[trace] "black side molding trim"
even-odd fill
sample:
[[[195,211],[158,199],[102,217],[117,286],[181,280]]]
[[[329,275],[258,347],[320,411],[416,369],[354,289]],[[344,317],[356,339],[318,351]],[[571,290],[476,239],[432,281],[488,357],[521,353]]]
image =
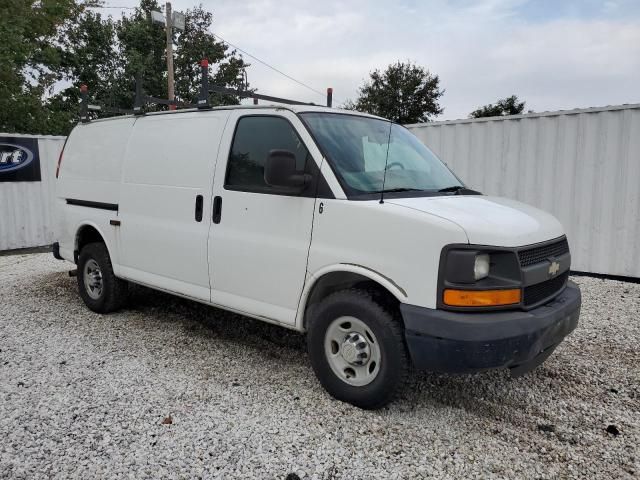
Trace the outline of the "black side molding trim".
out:
[[[66,203],[70,205],[82,206],[90,208],[102,209],[112,211],[118,211],[118,204],[114,204],[91,201],[82,200],[76,199],[70,199],[66,199]]]

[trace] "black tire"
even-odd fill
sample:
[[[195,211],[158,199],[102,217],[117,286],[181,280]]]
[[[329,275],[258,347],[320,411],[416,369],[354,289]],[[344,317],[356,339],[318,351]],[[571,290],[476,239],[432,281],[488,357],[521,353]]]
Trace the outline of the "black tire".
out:
[[[77,269],[77,279],[80,296],[88,307],[95,312],[100,313],[108,313],[119,309],[126,302],[128,291],[128,282],[115,277],[108,251],[104,243],[89,243],[82,248],[79,255]],[[84,273],[85,265],[91,260],[95,261],[99,267],[102,278],[102,288],[101,292],[97,298],[92,298],[89,294],[85,285],[85,277]]]
[[[376,300],[370,292],[356,289],[350,289],[333,293],[314,306],[308,326],[307,344],[311,363],[316,375],[323,386],[334,398],[347,402],[364,409],[377,409],[383,407],[394,399],[405,383],[409,365],[403,330],[397,314],[392,313],[381,301]],[[373,333],[378,343],[381,357],[378,374],[370,384],[354,387],[336,375],[330,365],[325,352],[325,337],[327,330],[333,321],[341,316],[352,316],[364,322]]]

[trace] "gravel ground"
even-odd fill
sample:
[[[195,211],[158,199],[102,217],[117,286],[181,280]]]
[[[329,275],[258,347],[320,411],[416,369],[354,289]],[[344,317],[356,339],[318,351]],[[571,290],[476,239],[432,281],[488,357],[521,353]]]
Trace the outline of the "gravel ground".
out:
[[[189,478],[318,478],[631,478],[640,475],[640,285],[583,277],[575,278],[584,291],[581,324],[544,365],[525,377],[511,379],[503,371],[467,376],[450,376],[419,373],[413,374],[403,397],[381,411],[369,412],[332,400],[313,377],[302,335],[140,287],[135,289],[128,309],[104,317],[88,311],[77,294],[75,279],[67,276],[69,265],[55,260],[48,254],[0,257],[0,478],[82,477]]]

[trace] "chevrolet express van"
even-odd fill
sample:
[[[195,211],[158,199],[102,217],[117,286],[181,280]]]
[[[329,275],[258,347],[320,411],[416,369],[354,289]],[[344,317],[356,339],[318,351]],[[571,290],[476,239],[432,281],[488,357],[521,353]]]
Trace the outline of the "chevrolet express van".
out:
[[[79,294],[90,309],[103,314],[120,308],[126,300],[129,281],[306,333],[311,364],[321,384],[333,397],[364,408],[379,408],[393,399],[412,367],[441,372],[468,372],[507,367],[517,376],[541,364],[577,325],[581,301],[579,288],[569,280],[570,251],[561,223],[549,214],[515,201],[488,196],[468,188],[424,145],[404,127],[371,115],[313,106],[241,106],[118,117],[78,124],[69,136],[58,164],[56,198],[58,243],[54,244],[54,256],[76,263]]]

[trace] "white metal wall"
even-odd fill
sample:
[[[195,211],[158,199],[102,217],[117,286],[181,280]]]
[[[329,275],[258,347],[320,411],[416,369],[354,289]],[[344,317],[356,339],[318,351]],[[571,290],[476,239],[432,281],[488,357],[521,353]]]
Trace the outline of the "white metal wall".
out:
[[[55,190],[55,171],[60,151],[65,141],[65,137],[0,134],[2,136],[37,138],[40,158],[41,182],[0,182],[0,251],[4,250],[48,245],[54,242],[53,221],[53,205]]]
[[[436,153],[469,186],[485,193],[517,199],[552,213],[564,224],[572,251],[572,269],[587,272],[640,277],[640,104],[523,115],[509,117],[451,121],[409,125],[409,129]]]

